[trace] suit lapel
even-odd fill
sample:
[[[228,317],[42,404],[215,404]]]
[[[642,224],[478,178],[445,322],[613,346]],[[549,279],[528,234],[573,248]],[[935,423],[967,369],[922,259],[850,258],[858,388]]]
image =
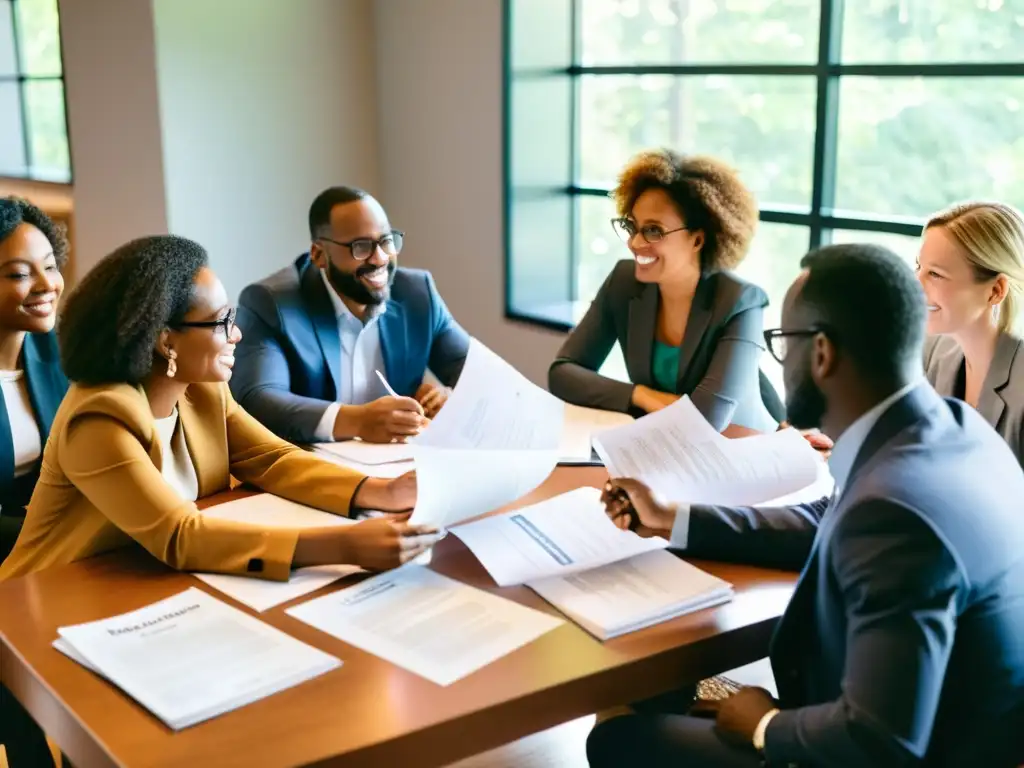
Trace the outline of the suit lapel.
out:
[[[341,347],[338,320],[319,269],[309,264],[302,275],[302,290],[307,310],[335,388],[335,397],[339,396],[341,391],[340,378]]]
[[[712,297],[711,282],[703,275],[698,284],[692,303],[682,344],[680,348],[678,371],[677,392],[687,392],[691,387],[686,386],[686,379],[688,374],[692,369],[691,365],[694,355],[702,340],[707,330],[712,313],[710,304]]]
[[[211,450],[209,430],[202,419],[187,389],[185,396],[179,401],[178,408],[180,423],[187,449],[197,476],[198,498],[202,498],[225,488],[224,478],[230,470],[223,464],[227,452]]]
[[[14,461],[14,442],[4,394],[0,387],[0,488],[5,489],[4,494],[10,489],[14,479],[15,466]]]
[[[40,432],[41,443],[44,447],[52,426],[53,417],[67,391],[67,380],[54,359],[49,359],[55,354],[50,337],[45,336],[41,342],[34,334],[26,334],[23,350],[23,363],[30,400]],[[51,347],[44,353],[41,346],[51,341]]]
[[[652,373],[652,356],[655,339],[659,293],[657,284],[644,284],[639,294],[631,299],[629,306],[626,359],[628,372],[632,383],[651,387],[653,378]]]
[[[399,394],[403,394],[402,390],[405,386],[406,372],[403,363],[405,359],[404,352],[407,348],[407,336],[404,309],[401,304],[389,299],[387,302],[385,312],[377,319],[382,355],[385,368],[384,374],[392,385],[398,387]]]
[[[998,429],[1005,407],[1005,402],[1001,393],[1009,382],[1012,364],[1021,344],[1019,340],[1008,334],[1000,334],[994,356],[981,390],[977,410],[993,428]]]

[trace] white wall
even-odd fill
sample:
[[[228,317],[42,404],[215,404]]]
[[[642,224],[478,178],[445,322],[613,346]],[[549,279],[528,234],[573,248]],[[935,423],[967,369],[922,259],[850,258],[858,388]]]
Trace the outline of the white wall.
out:
[[[125,241],[142,235],[166,233],[167,225],[155,65],[153,55],[153,23],[150,3],[133,0],[59,0],[70,142],[74,175],[74,277],[80,277],[103,256]]]
[[[562,340],[562,335],[504,320],[504,274],[502,224],[502,0],[374,0],[377,47],[376,63],[378,92],[381,199],[393,223],[408,232],[403,264],[430,269],[455,317],[472,333],[537,383],[546,383],[546,371]]]
[[[312,200],[324,187],[345,183],[379,192],[373,15],[370,0],[153,0],[168,221],[172,232],[196,239],[208,249],[215,267],[233,297],[246,285],[286,265],[308,246],[307,211]]]

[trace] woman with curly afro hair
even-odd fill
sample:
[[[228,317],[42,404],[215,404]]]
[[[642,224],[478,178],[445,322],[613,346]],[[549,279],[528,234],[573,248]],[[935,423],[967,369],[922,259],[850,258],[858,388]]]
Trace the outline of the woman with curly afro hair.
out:
[[[618,215],[611,223],[634,257],[618,263],[603,284],[586,315],[565,342],[549,371],[549,390],[559,398],[578,405],[641,415],[664,408],[687,394],[704,417],[720,432],[732,423],[758,430],[771,430],[783,416],[782,403],[758,367],[763,348],[762,317],[768,298],[763,290],[731,273],[747,254],[758,220],[758,202],[731,168],[714,158],[684,155],[667,148],[639,153],[623,170],[613,193]],[[623,351],[631,384],[614,380],[597,373],[617,340]]]
[[[72,384],[58,412],[43,457],[42,474],[28,507],[23,532],[0,572],[1,580],[135,544],[175,569],[287,580],[293,567],[346,563],[383,571],[417,556],[434,542],[434,530],[407,524],[405,514],[370,519],[350,526],[295,530],[219,520],[199,514],[195,501],[228,489],[231,477],[287,499],[346,517],[364,508],[401,513],[415,506],[416,480],[413,472],[393,480],[370,478],[323,460],[276,437],[235,403],[227,386],[241,334],[224,287],[209,266],[205,249],[188,239],[160,235],[128,242],[101,261],[71,293],[61,314],[58,330],[63,367]]]

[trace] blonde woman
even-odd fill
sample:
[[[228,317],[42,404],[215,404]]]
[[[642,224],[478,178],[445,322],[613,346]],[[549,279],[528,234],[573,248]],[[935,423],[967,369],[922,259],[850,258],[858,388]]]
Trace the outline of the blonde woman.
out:
[[[1012,206],[994,202],[968,202],[954,205],[934,215],[925,226],[918,262],[918,275],[928,301],[928,339],[925,349],[925,366],[928,379],[941,395],[960,398],[978,410],[1011,447],[1020,462],[1024,456],[1024,343],[1018,326],[1024,301],[1024,215]]]

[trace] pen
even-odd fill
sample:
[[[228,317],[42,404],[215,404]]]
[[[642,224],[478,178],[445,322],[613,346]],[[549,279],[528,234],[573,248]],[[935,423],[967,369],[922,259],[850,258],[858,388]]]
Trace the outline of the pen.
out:
[[[379,370],[374,370],[377,376],[383,385],[390,396],[398,398],[400,396],[393,389],[388,382],[384,376]]]

